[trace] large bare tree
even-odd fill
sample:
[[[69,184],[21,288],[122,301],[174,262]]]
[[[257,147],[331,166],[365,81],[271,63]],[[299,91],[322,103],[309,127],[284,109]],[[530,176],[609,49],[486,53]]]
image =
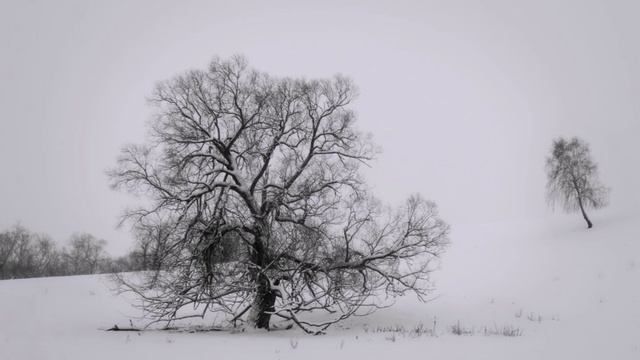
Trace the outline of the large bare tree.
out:
[[[144,298],[144,309],[158,321],[168,321],[215,312],[231,322],[244,321],[258,328],[269,328],[272,317],[290,320],[311,334],[321,332],[335,322],[388,304],[389,298],[411,292],[423,297],[430,289],[428,276],[433,267],[432,260],[440,254],[447,241],[448,227],[438,216],[435,204],[415,195],[397,210],[389,210],[370,197],[359,173],[359,167],[373,157],[375,147],[354,127],[355,115],[349,107],[357,91],[351,81],[341,76],[320,80],[278,78],[250,69],[242,56],[226,60],[214,59],[206,70],[194,70],[158,84],[150,100],[156,111],[151,124],[151,136],[148,144],[125,147],[111,176],[114,187],[148,195],[152,201],[146,206],[126,212],[126,217],[136,222],[161,222],[164,230],[162,240],[162,268],[141,280],[124,281],[124,286]]]
[[[563,138],[559,138],[553,141],[551,154],[546,161],[547,176],[548,180],[547,185],[548,200],[552,205],[559,201],[567,212],[571,212],[579,210],[587,224],[588,228],[592,228],[593,224],[586,213],[586,208],[600,208],[607,205],[608,189],[599,182],[597,164],[591,159],[589,144],[575,137],[568,140]]]

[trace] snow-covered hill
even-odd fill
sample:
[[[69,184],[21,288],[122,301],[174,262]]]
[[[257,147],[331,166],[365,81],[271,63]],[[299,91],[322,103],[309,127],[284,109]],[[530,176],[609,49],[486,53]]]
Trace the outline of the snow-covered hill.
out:
[[[194,333],[160,331],[132,332],[106,332],[101,330],[115,325],[140,324],[138,311],[130,306],[127,299],[108,290],[113,286],[107,276],[83,276],[0,281],[0,359],[179,359],[183,358],[240,359],[258,358],[289,359],[365,358],[378,359],[422,358],[451,359],[640,359],[640,243],[637,228],[640,223],[640,216],[601,213],[594,216],[595,227],[588,231],[575,215],[520,223],[454,226],[451,245],[442,260],[441,270],[433,275],[438,284],[433,301],[421,303],[410,297],[399,299],[394,307],[382,310],[368,317],[353,318],[322,336],[309,336],[295,330],[255,333],[202,332]]]

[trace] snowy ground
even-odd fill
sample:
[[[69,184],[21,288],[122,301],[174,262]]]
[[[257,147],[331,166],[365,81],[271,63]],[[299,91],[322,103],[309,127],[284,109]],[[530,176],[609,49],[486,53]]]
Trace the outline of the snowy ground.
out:
[[[638,216],[604,213],[594,214],[595,229],[586,230],[577,215],[517,224],[489,224],[454,228],[451,246],[443,258],[441,270],[434,275],[438,288],[433,301],[423,304],[412,298],[401,298],[394,307],[380,311],[368,317],[353,318],[339,327],[330,328],[327,335],[313,337],[294,329],[267,333],[179,332],[156,331],[136,332],[106,332],[101,330],[117,324],[126,326],[139,315],[124,298],[115,296],[109,290],[109,279],[103,276],[86,276],[0,281],[0,359],[247,359],[251,358],[296,359],[359,358],[382,359],[418,358],[455,359],[640,359],[640,241],[637,230],[640,220]],[[452,333],[452,325],[473,333],[461,336]],[[491,334],[505,330],[509,333],[522,332],[516,337]],[[425,331],[418,335],[411,331],[421,326]]]

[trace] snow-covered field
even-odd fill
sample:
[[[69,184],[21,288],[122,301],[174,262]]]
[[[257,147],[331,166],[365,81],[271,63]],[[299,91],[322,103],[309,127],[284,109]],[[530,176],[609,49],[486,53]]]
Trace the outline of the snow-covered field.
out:
[[[442,260],[441,270],[434,274],[437,289],[431,302],[421,303],[410,297],[399,299],[396,305],[367,317],[353,318],[322,336],[308,336],[297,330],[255,333],[149,331],[141,332],[106,332],[102,330],[117,324],[125,326],[140,324],[137,311],[130,306],[127,299],[113,295],[109,278],[104,276],[84,276],[0,281],[0,359],[251,359],[339,359],[343,358],[398,359],[404,358],[447,359],[640,359],[640,241],[637,228],[640,224],[640,215],[601,213],[593,213],[594,228],[587,231],[578,216],[563,216],[520,223],[454,226],[451,245]],[[469,335],[455,335],[453,326]]]

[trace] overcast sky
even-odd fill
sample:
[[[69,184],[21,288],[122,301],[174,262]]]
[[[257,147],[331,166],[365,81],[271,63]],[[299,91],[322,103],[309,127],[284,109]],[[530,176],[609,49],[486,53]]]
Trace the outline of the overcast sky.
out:
[[[361,129],[372,133],[383,152],[365,173],[377,196],[394,204],[416,191],[439,203],[443,217],[453,225],[543,217],[551,213],[546,207],[544,161],[555,136],[578,136],[590,142],[604,182],[613,188],[612,209],[630,209],[639,204],[640,84],[640,1],[390,1],[386,2],[308,1],[46,1],[4,0],[0,2],[0,230],[19,222],[33,230],[47,233],[63,243],[75,231],[87,231],[109,241],[109,252],[119,255],[130,249],[132,241],[127,229],[114,229],[130,198],[110,190],[105,170],[113,166],[122,144],[143,141],[151,111],[145,100],[156,82],[192,68],[204,68],[213,56],[245,55],[253,67],[276,75],[324,77],[339,73],[352,77],[361,91],[355,106]]]

